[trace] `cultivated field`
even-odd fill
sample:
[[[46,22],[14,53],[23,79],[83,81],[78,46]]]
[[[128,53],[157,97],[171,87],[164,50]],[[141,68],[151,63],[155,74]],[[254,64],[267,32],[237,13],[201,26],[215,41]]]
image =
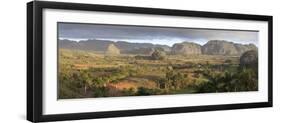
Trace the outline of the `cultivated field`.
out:
[[[258,89],[257,80],[257,71],[258,70],[239,66],[239,56],[200,55],[190,55],[186,56],[182,55],[165,55],[165,57],[161,59],[150,59],[151,56],[126,54],[114,55],[106,55],[100,52],[85,51],[75,50],[59,49],[59,74],[58,79],[59,91],[58,95],[59,99],[81,98],[102,97],[131,96],[159,95],[168,94],[208,93],[223,92],[255,91]]]

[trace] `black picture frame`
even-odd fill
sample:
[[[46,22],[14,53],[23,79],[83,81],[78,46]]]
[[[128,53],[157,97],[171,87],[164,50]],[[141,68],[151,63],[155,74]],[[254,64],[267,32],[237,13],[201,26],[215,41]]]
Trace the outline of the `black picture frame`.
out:
[[[210,12],[194,11],[176,10],[164,9],[146,8],[132,7],[116,6],[100,5],[86,4],[74,3],[52,2],[38,1],[35,1],[27,3],[27,120],[34,122],[57,121],[69,120],[88,119],[100,118],[129,116],[162,114],[179,113],[191,112],[208,111],[218,110],[241,109],[250,108],[269,107],[273,107],[272,80],[273,76],[272,72],[273,46],[273,17],[271,16],[242,14],[224,13]],[[247,20],[265,21],[268,22],[268,101],[264,102],[233,104],[215,105],[183,107],[164,108],[131,110],[113,111],[100,112],[80,113],[63,114],[53,115],[44,115],[42,112],[42,87],[43,89],[42,80],[42,75],[43,71],[42,62],[42,34],[42,20],[43,14],[42,10],[46,8],[53,9],[77,10],[96,11],[107,12],[130,13],[142,14],[159,15],[180,16],[212,18]]]

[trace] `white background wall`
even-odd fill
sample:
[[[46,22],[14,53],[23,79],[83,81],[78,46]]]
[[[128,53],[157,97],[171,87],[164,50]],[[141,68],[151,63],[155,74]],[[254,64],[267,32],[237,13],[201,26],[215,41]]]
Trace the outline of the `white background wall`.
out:
[[[189,113],[162,115],[144,116],[103,119],[72,121],[78,123],[91,123],[89,122],[106,123],[116,122],[129,123],[157,122],[168,123],[175,122],[180,123],[189,122],[204,123],[208,122],[210,123],[214,122],[219,123],[232,123],[253,122],[257,123],[270,122],[280,122],[281,106],[281,101],[280,97],[281,93],[281,78],[279,77],[281,74],[281,55],[277,54],[281,52],[281,37],[277,34],[281,33],[281,24],[280,3],[276,0],[88,0],[100,4],[135,6],[145,7],[166,8],[173,9],[194,10],[220,12],[273,15],[274,17],[274,67],[274,108],[269,108],[249,109],[225,111],[215,111],[209,112]],[[2,0],[0,6],[0,16],[1,14],[0,25],[0,72],[0,122],[4,123],[8,122],[13,123],[22,123],[29,122],[25,120],[26,104],[26,3],[30,0]],[[80,0],[83,1],[88,1],[86,0]]]

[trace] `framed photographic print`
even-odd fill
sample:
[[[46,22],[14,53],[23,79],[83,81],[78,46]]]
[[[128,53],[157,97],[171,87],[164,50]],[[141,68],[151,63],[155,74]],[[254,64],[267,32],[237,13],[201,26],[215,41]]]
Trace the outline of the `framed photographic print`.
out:
[[[35,1],[27,4],[27,107],[27,120],[35,122],[84,119],[129,116],[191,112],[264,107],[272,107],[272,16],[223,13],[162,9],[116,6],[55,2]]]

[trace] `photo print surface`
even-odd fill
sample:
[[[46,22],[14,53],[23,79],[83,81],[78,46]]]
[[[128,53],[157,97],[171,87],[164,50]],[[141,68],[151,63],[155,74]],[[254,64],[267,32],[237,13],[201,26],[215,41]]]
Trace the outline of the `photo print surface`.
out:
[[[58,99],[92,98],[111,97],[134,96],[162,95],[183,94],[210,93],[244,92],[249,91],[258,91],[258,31],[252,30],[240,30],[191,28],[165,27],[122,25],[58,22],[58,37]]]

